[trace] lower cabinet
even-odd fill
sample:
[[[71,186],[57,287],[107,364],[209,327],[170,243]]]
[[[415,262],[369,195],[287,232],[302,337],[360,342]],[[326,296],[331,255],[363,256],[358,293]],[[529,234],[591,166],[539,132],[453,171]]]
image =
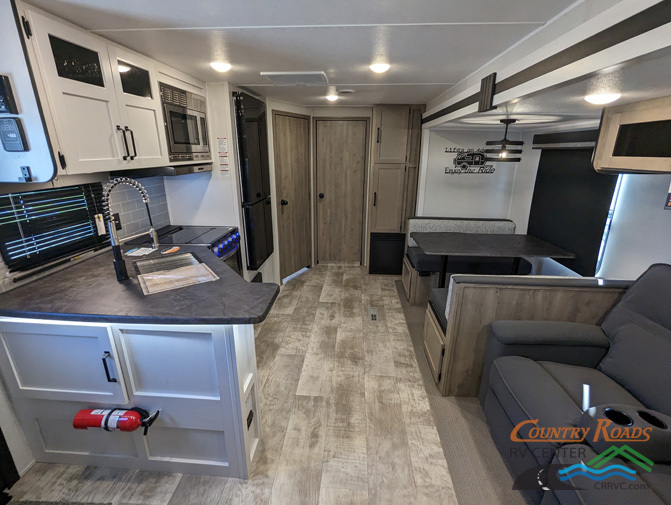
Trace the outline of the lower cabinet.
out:
[[[438,384],[441,377],[441,369],[445,351],[444,334],[430,306],[428,306],[426,311],[424,327],[423,344],[426,356],[435,382]]]
[[[0,366],[12,406],[24,430],[36,460],[46,462],[110,466],[244,478],[248,476],[259,439],[260,421],[257,396],[256,363],[252,326],[204,326],[85,324],[2,319],[0,324]],[[141,429],[133,432],[95,430],[76,430],[71,426],[74,415],[82,409],[128,408],[139,407],[151,412],[161,409],[160,416],[144,437]]]

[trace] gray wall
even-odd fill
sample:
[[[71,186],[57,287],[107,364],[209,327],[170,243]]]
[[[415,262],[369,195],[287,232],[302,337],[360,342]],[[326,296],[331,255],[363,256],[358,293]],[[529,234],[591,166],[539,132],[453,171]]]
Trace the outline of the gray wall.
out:
[[[110,198],[112,212],[120,215],[122,229],[117,233],[121,239],[145,231],[149,229],[149,221],[144,203],[139,192],[127,185],[119,185],[112,192]],[[156,229],[170,224],[165,187],[163,177],[150,177],[137,180],[146,188],[150,198],[150,210],[154,226]]]

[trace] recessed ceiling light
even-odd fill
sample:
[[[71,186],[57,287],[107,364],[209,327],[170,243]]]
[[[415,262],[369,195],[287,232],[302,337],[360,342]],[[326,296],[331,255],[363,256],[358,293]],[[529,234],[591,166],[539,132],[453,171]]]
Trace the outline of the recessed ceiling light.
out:
[[[588,95],[583,98],[590,103],[600,105],[607,104],[613,102],[617,100],[622,96],[618,93],[611,93],[609,94],[598,94]]]
[[[225,62],[221,62],[215,61],[216,62],[211,62],[210,65],[213,69],[219,72],[225,72],[229,71],[232,67],[231,64]]]
[[[378,63],[370,65],[370,69],[374,72],[379,73],[383,73],[389,70],[390,69],[390,65],[386,63]]]
[[[131,70],[130,66],[122,64],[119,64],[118,66],[118,70],[120,73],[124,73],[129,71]]]
[[[332,101],[332,102],[337,100],[340,98],[336,95],[330,94],[325,97],[328,101]]]

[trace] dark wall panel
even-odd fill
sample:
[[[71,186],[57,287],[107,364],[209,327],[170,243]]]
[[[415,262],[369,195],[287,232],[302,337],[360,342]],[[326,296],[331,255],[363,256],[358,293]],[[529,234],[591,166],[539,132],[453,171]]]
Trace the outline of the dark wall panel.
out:
[[[529,222],[528,233],[576,254],[576,259],[557,260],[564,265],[583,276],[593,276],[595,272],[601,240],[617,179],[617,175],[605,175],[596,173],[591,165],[592,149],[576,149],[574,150],[542,150],[534,191]]]

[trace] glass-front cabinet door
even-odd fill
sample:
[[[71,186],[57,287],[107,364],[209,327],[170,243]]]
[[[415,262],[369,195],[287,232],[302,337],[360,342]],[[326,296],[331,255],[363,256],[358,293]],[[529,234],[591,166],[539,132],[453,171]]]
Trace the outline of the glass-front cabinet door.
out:
[[[155,67],[152,61],[137,54],[109,44],[108,51],[122,124],[129,147],[129,168],[153,167],[169,163],[165,133],[165,128]]]
[[[58,140],[66,165],[67,174],[101,172],[120,169],[127,166],[124,156],[123,132],[116,127],[122,125],[109,61],[107,44],[98,38],[33,11],[27,10],[33,33],[33,41],[40,69],[49,98],[48,102],[55,121]]]

